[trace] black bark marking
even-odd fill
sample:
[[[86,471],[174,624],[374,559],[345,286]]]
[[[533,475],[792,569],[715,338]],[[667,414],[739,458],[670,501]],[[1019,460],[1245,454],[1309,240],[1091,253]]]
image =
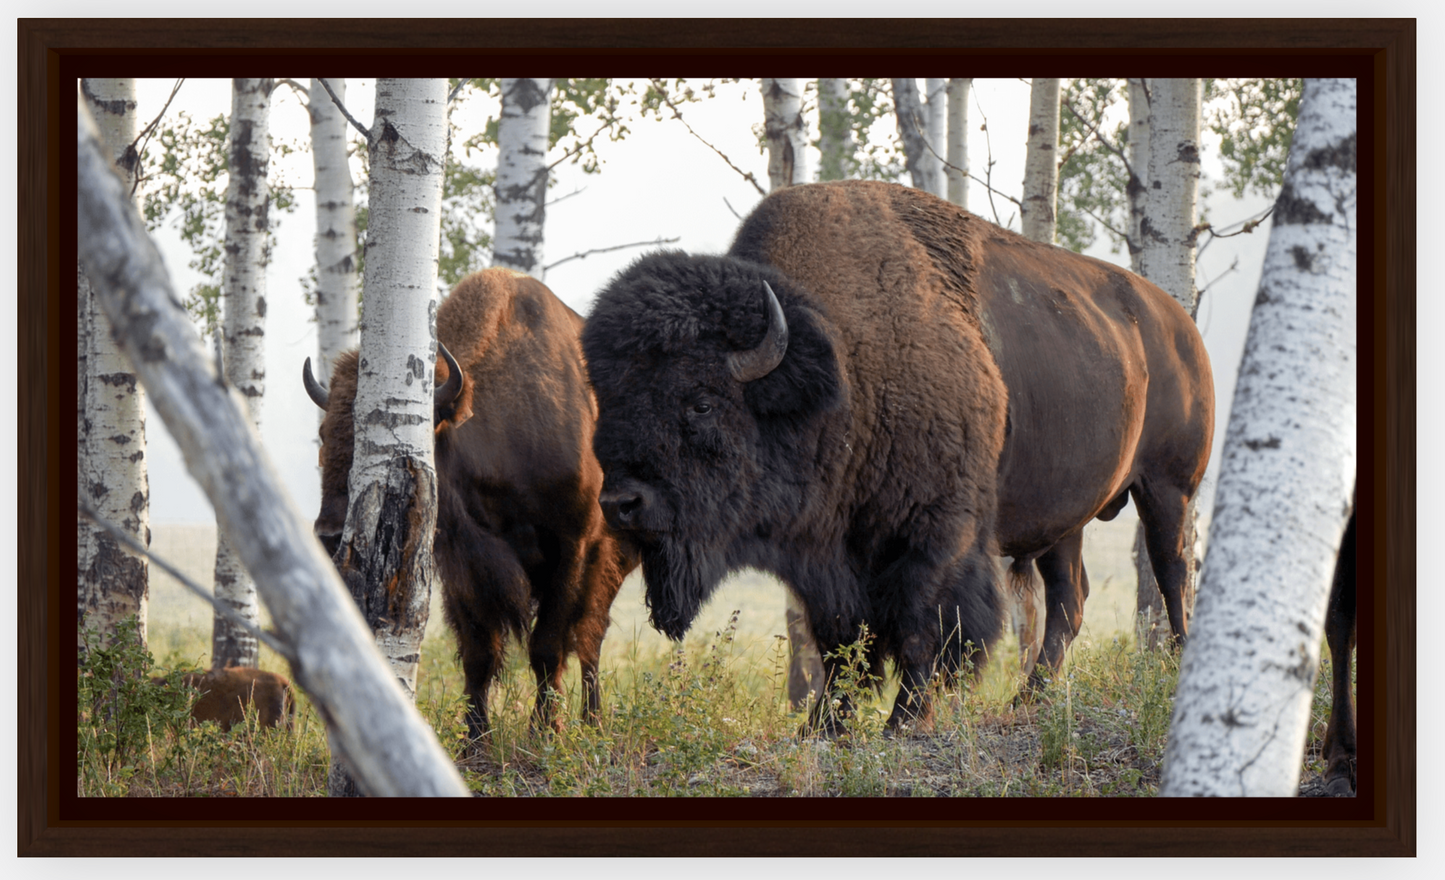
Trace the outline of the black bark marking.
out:
[[[1272,436],[1265,440],[1245,440],[1243,444],[1253,451],[1258,451],[1261,449],[1278,449],[1281,445],[1281,438]]]

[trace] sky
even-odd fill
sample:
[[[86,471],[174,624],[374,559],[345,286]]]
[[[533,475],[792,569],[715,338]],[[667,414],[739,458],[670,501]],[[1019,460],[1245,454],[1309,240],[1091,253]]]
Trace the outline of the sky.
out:
[[[675,120],[637,120],[624,141],[599,143],[602,173],[587,175],[570,162],[558,165],[545,220],[544,265],[597,248],[676,237],[668,246],[699,254],[725,252],[740,220],[762,198],[751,184]],[[296,210],[279,218],[276,246],[267,274],[266,389],[261,416],[263,444],[303,514],[313,516],[319,505],[319,474],[315,464],[317,411],[299,381],[303,361],[316,355],[316,326],[299,284],[313,262],[314,206],[310,153],[301,150],[273,164],[273,171],[296,188]],[[1267,223],[1252,234],[1216,240],[1199,255],[1198,286],[1205,288],[1198,319],[1213,366],[1217,403],[1215,449],[1202,491],[1202,511],[1212,502],[1215,467],[1267,240]],[[980,176],[991,154],[993,188],[1018,196],[1023,175],[1029,88],[1022,80],[975,80],[969,111],[969,156],[973,172]],[[766,162],[752,128],[762,120],[762,100],[756,81],[719,86],[715,97],[683,108],[688,125],[743,170],[766,182]],[[152,524],[213,522],[213,512],[153,409],[148,416]],[[617,272],[649,248],[634,248],[567,261],[547,272],[542,280],[563,300],[585,317],[598,290]],[[167,114],[184,110],[197,120],[230,111],[230,80],[187,79]],[[273,95],[271,122],[272,143],[306,144],[310,124],[300,97],[282,85]],[[183,293],[202,279],[187,266],[192,256],[170,223],[155,234],[177,290]],[[1204,203],[1209,219],[1221,228],[1264,210],[1269,201],[1214,192]],[[174,80],[138,80],[138,114],[142,126],[158,114],[171,92]],[[366,125],[372,120],[374,79],[347,80],[347,108]],[[468,134],[485,119],[485,100],[473,98],[458,109],[456,119]],[[1207,137],[1203,158],[1204,190],[1221,178],[1217,147]],[[995,215],[984,186],[971,184],[969,209],[992,221]],[[1111,253],[1102,235],[1090,254],[1127,266],[1127,253]],[[1019,228],[1013,204],[995,197],[998,221]],[[818,153],[810,148],[809,166],[816,175]],[[816,131],[816,109],[808,121]],[[987,139],[979,127],[987,118]]]

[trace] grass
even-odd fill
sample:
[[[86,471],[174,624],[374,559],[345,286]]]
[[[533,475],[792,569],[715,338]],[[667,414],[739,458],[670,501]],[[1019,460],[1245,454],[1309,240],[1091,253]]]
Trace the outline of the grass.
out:
[[[1016,701],[1021,681],[1016,640],[1007,636],[978,675],[935,689],[936,725],[932,735],[888,735],[883,728],[898,685],[891,674],[854,663],[848,691],[857,709],[845,735],[833,740],[811,734],[803,714],[788,711],[785,691],[787,644],[781,636],[783,594],[772,580],[747,572],[723,585],[682,644],[671,643],[647,626],[637,577],[630,578],[616,604],[602,662],[603,714],[597,725],[580,721],[581,689],[574,662],[562,693],[553,695],[565,727],[557,734],[530,729],[535,687],[523,651],[514,648],[490,698],[494,732],[481,749],[467,749],[463,681],[452,637],[435,605],[418,675],[417,707],[455,757],[469,787],[482,796],[1150,796],[1157,792],[1178,666],[1172,654],[1137,650],[1131,630],[1133,581],[1127,557],[1088,562],[1093,586],[1083,629],[1055,680],[1035,699]],[[79,794],[86,796],[322,796],[329,759],[323,725],[305,694],[298,694],[294,730],[261,729],[254,714],[228,732],[187,723],[189,692],[151,685],[148,676],[207,664],[210,620],[200,603],[157,579],[151,591],[150,647],[164,659],[157,666],[139,646],[81,673],[82,706]],[[1318,746],[1329,713],[1327,668],[1318,687],[1305,774],[1319,774]],[[110,708],[102,682],[115,681],[117,667],[141,672],[126,678],[124,712]],[[285,662],[265,651],[261,666],[286,674]],[[203,557],[207,547],[193,536],[179,543]],[[1094,544],[1108,550],[1108,534]],[[868,684],[882,673],[883,687]]]

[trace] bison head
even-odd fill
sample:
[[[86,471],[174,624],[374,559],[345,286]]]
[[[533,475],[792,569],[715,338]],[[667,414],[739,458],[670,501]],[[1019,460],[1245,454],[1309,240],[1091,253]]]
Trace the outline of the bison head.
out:
[[[314,532],[330,555],[334,555],[340,543],[348,506],[348,485],[353,456],[353,408],[357,379],[358,352],[354,350],[341,354],[335,362],[329,389],[321,385],[313,375],[309,357],[303,365],[303,382],[309,396],[325,413],[319,431],[321,442],[318,463],[322,471],[321,509],[314,524]],[[444,346],[439,343],[435,378],[439,384],[434,393],[434,427],[438,433],[445,428],[458,426],[471,417],[472,382]]]
[[[728,257],[693,257],[676,251],[644,256],[613,279],[600,294],[583,331],[583,348],[600,409],[593,447],[606,476],[599,501],[611,527],[629,533],[642,549],[646,594],[654,626],[672,638],[681,637],[724,574],[743,565],[765,565],[774,533],[784,534],[803,504],[807,477],[817,457],[822,423],[844,400],[843,381],[827,321],[803,291],[771,267]]]

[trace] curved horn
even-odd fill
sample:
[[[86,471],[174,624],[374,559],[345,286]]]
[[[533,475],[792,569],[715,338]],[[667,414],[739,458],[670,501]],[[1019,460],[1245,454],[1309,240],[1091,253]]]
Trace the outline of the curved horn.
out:
[[[303,366],[303,382],[308,395],[318,407],[324,410],[328,409],[329,395],[328,390],[317,382],[312,373],[310,358],[308,356]]]
[[[449,370],[449,375],[445,384],[435,390],[434,399],[434,406],[438,407],[448,405],[454,401],[462,389],[462,373],[461,369],[451,354],[439,340],[437,347]]]
[[[768,318],[767,332],[760,344],[751,350],[734,352],[729,355],[728,364],[734,378],[740,382],[749,382],[766,376],[780,364],[786,352],[788,341],[787,323],[779,303],[770,285],[764,280]]]

